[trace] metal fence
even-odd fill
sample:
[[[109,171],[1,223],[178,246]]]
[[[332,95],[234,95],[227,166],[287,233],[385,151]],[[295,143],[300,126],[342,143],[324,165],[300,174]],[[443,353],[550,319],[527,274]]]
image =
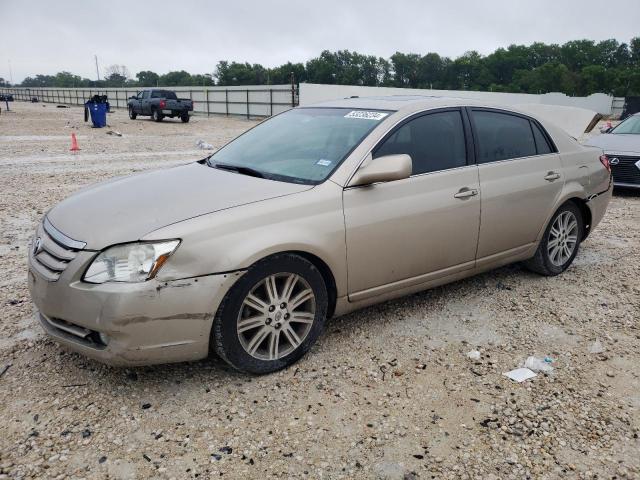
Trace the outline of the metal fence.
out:
[[[299,104],[299,95],[298,88],[291,85],[272,85],[268,86],[222,87],[157,87],[175,91],[179,98],[188,98],[194,102],[194,113],[210,116],[215,114],[232,115],[241,115],[247,118],[256,117],[267,117],[289,109]],[[0,94],[12,94],[17,101],[30,101],[34,98],[41,102],[71,105],[82,105],[94,95],[107,95],[111,106],[115,108],[127,108],[128,98],[135,95],[143,88],[15,88],[0,88]]]

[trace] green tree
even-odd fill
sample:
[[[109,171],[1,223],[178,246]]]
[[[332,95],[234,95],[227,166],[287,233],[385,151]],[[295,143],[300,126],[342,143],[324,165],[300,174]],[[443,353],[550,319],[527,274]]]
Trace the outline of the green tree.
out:
[[[154,87],[158,85],[160,77],[157,73],[148,70],[146,71],[142,71],[137,73],[136,75],[138,86],[145,87]]]
[[[188,86],[192,84],[192,79],[191,74],[183,70],[179,71],[172,71],[160,76],[159,81],[160,86]]]

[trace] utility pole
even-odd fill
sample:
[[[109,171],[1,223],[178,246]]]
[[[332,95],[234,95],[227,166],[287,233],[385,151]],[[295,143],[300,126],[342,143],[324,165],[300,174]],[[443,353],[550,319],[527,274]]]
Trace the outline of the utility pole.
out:
[[[94,55],[95,63],[96,66],[97,80],[100,81],[100,76],[98,64],[98,60],[97,55]]]

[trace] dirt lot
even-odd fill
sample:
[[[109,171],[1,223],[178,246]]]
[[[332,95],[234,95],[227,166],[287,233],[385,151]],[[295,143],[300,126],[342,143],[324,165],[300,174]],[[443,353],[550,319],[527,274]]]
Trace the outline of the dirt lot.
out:
[[[253,124],[244,120],[196,117],[186,126],[178,121],[129,120],[123,110],[109,116],[110,127],[124,136],[107,135],[109,128],[92,130],[82,122],[82,109],[16,102],[0,116],[0,256],[6,273],[0,281],[0,467],[0,478],[356,478],[640,478],[640,195],[618,192],[603,222],[583,246],[573,266],[562,276],[543,279],[515,265],[336,319],[309,355],[295,366],[275,375],[256,377],[235,373],[219,360],[127,370],[106,367],[65,350],[42,336],[26,286],[26,246],[38,221],[49,207],[83,186],[113,176],[188,162],[204,156],[194,145],[199,138],[218,146]],[[521,365],[529,355],[552,357],[555,372],[517,384],[501,374]],[[81,153],[69,154],[71,132],[77,132]],[[482,358],[470,361],[466,352],[478,348]],[[597,338],[605,352],[589,353]]]

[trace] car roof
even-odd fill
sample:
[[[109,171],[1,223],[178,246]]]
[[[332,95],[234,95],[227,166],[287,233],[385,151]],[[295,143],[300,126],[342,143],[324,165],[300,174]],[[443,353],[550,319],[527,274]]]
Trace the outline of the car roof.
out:
[[[503,105],[493,105],[467,98],[444,96],[408,95],[391,95],[389,96],[351,97],[321,102],[304,106],[316,107],[350,108],[380,110],[407,111],[411,111],[452,106],[482,106],[499,108],[507,110],[518,111]]]

